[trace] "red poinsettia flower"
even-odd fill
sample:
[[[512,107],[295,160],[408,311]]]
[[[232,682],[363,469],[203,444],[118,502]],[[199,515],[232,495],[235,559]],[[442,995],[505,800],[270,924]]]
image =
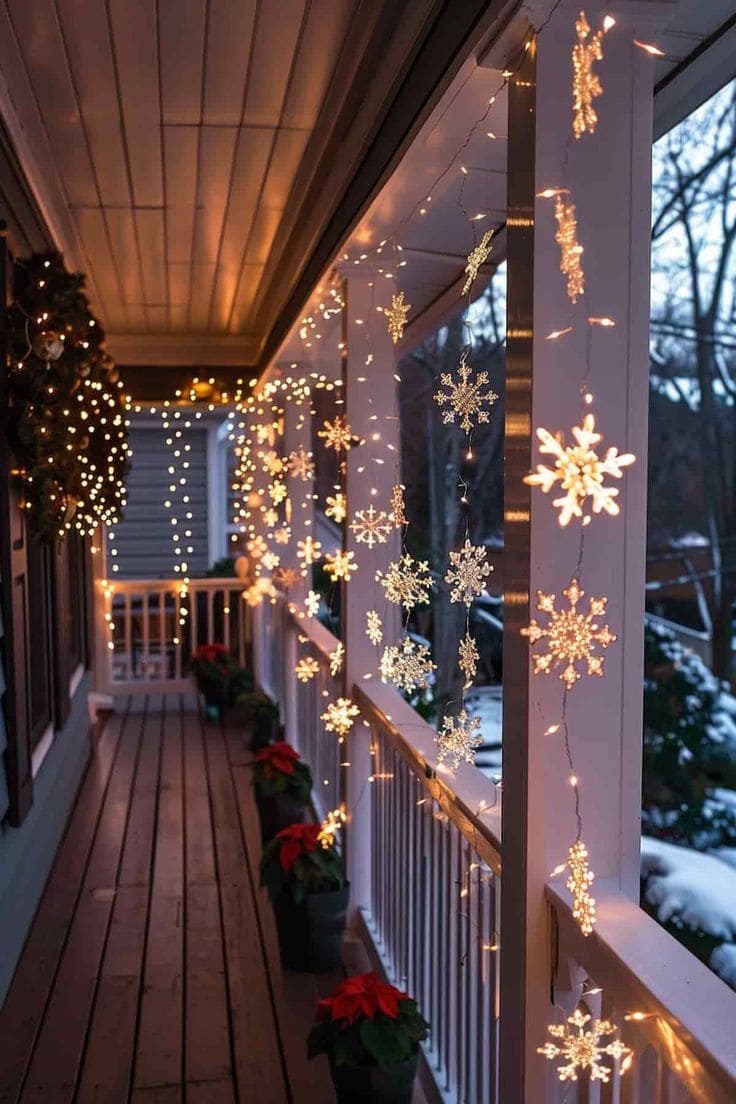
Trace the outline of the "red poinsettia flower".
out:
[[[258,763],[264,763],[269,769],[291,776],[294,772],[294,763],[300,759],[299,753],[287,742],[281,741],[267,746],[258,751],[253,760]]]
[[[400,1001],[408,999],[407,995],[391,985],[381,982],[374,972],[350,977],[338,985],[328,997],[318,1003],[317,1014],[318,1019],[344,1020],[347,1024],[351,1024],[362,1018],[374,1020],[379,1011],[394,1020],[398,1018]]]
[[[199,646],[195,651],[193,656],[194,660],[207,662],[215,664],[219,660],[223,660],[228,654],[228,650],[223,644],[217,643],[207,643]]]
[[[279,856],[282,869],[287,872],[291,869],[299,855],[303,853],[314,852],[320,846],[319,837],[321,830],[321,824],[294,824],[282,830],[277,834],[276,839],[280,841],[280,851]]]

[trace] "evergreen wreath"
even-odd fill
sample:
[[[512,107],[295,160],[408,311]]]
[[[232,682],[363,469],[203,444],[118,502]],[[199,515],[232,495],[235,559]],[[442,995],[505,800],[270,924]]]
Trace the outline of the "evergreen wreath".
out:
[[[123,388],[115,362],[105,349],[105,331],[90,311],[83,275],[67,272],[59,254],[40,254],[14,264],[14,300],[6,313],[9,365],[8,431],[22,493],[22,501],[32,532],[46,539],[60,540],[73,528],[83,535],[91,536],[97,524],[115,524],[125,504],[125,481],[130,453],[127,438],[128,423]]]

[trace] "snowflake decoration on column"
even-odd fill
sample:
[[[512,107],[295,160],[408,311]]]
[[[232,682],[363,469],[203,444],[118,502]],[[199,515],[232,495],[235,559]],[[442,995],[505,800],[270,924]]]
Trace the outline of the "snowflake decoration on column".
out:
[[[384,650],[380,663],[381,678],[384,683],[391,682],[400,689],[410,692],[416,689],[426,689],[429,685],[429,679],[437,667],[432,661],[429,646],[413,640],[410,636],[404,636],[399,643],[387,646]]]
[[[401,528],[407,524],[407,520],[405,511],[404,486],[400,484],[395,484],[392,489],[391,500],[391,512],[390,516],[393,523],[396,528]]]
[[[465,271],[467,277],[462,289],[462,294],[465,295],[469,292],[476,278],[481,267],[485,262],[490,254],[491,250],[491,240],[493,235],[493,231],[487,230],[483,235],[482,239],[468,255]]]
[[[577,238],[577,223],[574,204],[564,202],[558,193],[555,197],[555,217],[558,227],[555,237],[561,252],[560,269],[567,281],[567,296],[574,305],[585,290],[585,280],[581,260],[583,249]]]
[[[397,344],[402,338],[409,312],[412,305],[406,302],[403,291],[392,296],[392,303],[390,308],[384,308],[384,313],[388,322],[388,330],[394,344]]]
[[[358,568],[353,552],[345,552],[338,550],[333,554],[328,553],[325,557],[325,563],[324,567],[325,571],[333,581],[343,578],[346,582],[350,580],[351,576]]]
[[[577,1081],[579,1072],[588,1072],[591,1081],[608,1082],[613,1070],[602,1062],[605,1057],[611,1057],[615,1060],[619,1060],[631,1054],[631,1050],[618,1039],[605,1043],[605,1037],[614,1034],[618,1028],[608,1020],[594,1019],[578,1007],[564,1025],[548,1025],[548,1032],[555,1041],[549,1041],[537,1051],[551,1061],[561,1057],[567,1061],[557,1067],[557,1076],[560,1081]]]
[[[382,586],[388,600],[393,603],[402,605],[407,611],[428,601],[433,584],[428,563],[424,561],[417,561],[409,554],[405,552],[398,561],[391,563],[385,573],[377,572],[375,578]]]
[[[287,468],[292,477],[298,478],[305,482],[312,478],[315,468],[311,453],[300,447],[299,449],[291,452],[287,461]]]
[[[308,536],[297,542],[297,558],[303,562],[304,567],[310,566],[320,559],[322,546],[320,541],[316,540],[310,536]]]
[[[268,528],[272,528],[277,524],[279,515],[277,509],[270,507],[263,511],[263,518],[264,522]]]
[[[268,487],[268,493],[275,506],[277,506],[286,499],[288,491],[285,483],[280,480],[276,480]]]
[[[458,649],[458,666],[465,676],[464,689],[468,689],[472,686],[477,670],[477,665],[479,658],[479,654],[474,638],[468,632],[460,642]]]
[[[298,680],[305,683],[311,680],[319,671],[319,663],[312,657],[304,657],[298,661],[295,667],[295,674]]]
[[[291,538],[291,527],[288,525],[283,525],[274,532],[274,539],[277,544],[284,545],[288,544]]]
[[[264,537],[259,534],[248,541],[246,545],[247,552],[255,559],[261,559],[268,550],[268,545]]]
[[[359,709],[350,699],[341,697],[334,702],[329,703],[325,711],[321,716],[325,726],[326,731],[336,733],[342,741],[353,726],[354,720],[359,714]]]
[[[262,565],[269,571],[272,571],[279,566],[281,559],[277,553],[269,550],[263,556],[261,561]]]
[[[597,619],[606,613],[607,597],[590,597],[588,613],[580,613],[577,608],[585,592],[581,589],[577,580],[573,579],[562,593],[569,601],[569,609],[556,610],[556,595],[537,591],[537,610],[550,615],[547,627],[543,627],[533,618],[529,627],[521,630],[521,634],[528,637],[532,646],[541,640],[546,641],[546,652],[533,656],[534,673],[550,674],[552,670],[562,666],[559,677],[569,691],[582,676],[576,664],[584,664],[588,675],[603,676],[604,657],[595,654],[597,647],[606,648],[618,638],[607,625],[599,625]]]
[[[273,450],[269,450],[261,454],[261,459],[264,470],[267,474],[273,477],[279,475],[284,469],[284,460]]]
[[[472,431],[475,424],[489,423],[489,410],[485,407],[491,407],[499,397],[490,387],[485,393],[482,389],[488,385],[489,379],[487,371],[481,371],[477,373],[475,380],[471,382],[472,367],[467,362],[468,353],[465,349],[461,355],[458,371],[459,381],[449,373],[440,373],[440,384],[448,391],[439,390],[434,397],[436,403],[440,406],[448,405],[449,409],[442,411],[442,424],[453,424],[457,416],[461,427],[467,435]]]
[[[345,649],[344,644],[340,641],[335,648],[329,655],[330,673],[333,677],[337,676],[342,668],[345,656]]]
[[[450,565],[444,579],[451,587],[450,598],[451,602],[462,602],[469,608],[474,598],[483,593],[485,589],[485,580],[492,570],[491,565],[486,562],[486,549],[482,546],[473,546],[467,537],[462,548],[449,554]]]
[[[273,579],[274,584],[281,590],[288,593],[299,581],[301,577],[301,572],[292,567],[284,566],[279,566],[274,570]]]
[[[338,524],[345,520],[347,513],[347,504],[345,495],[340,491],[333,496],[327,496],[326,501],[325,516],[332,519]]]
[[[321,598],[319,594],[313,590],[309,590],[304,603],[305,607],[305,611],[308,616],[312,618],[317,616],[319,612],[321,602]]]
[[[582,840],[578,840],[569,848],[567,860],[569,875],[566,881],[566,886],[573,898],[573,916],[580,926],[582,933],[586,936],[591,934],[596,918],[596,901],[589,892],[589,887],[593,883],[595,876],[588,863],[588,851]]]
[[[381,618],[375,610],[369,610],[366,615],[366,634],[373,645],[379,645],[383,639],[383,628]]]
[[[572,52],[573,80],[573,130],[576,138],[580,138],[585,133],[594,133],[597,125],[597,114],[593,105],[594,99],[602,95],[603,90],[599,77],[593,71],[594,62],[603,60],[603,36],[616,22],[610,17],[606,17],[602,28],[591,36],[591,30],[584,12],[582,10],[575,25],[577,40]]]
[[[581,426],[574,426],[571,431],[576,443],[572,445],[565,445],[561,433],[554,435],[544,428],[536,429],[541,453],[555,457],[554,468],[538,463],[535,473],[526,476],[524,481],[528,484],[540,487],[545,494],[558,482],[565,495],[552,501],[553,506],[560,509],[559,522],[561,527],[567,526],[573,517],[585,520],[590,516],[584,514],[583,506],[589,497],[593,514],[604,512],[614,516],[619,514],[619,506],[615,500],[619,493],[618,488],[604,486],[604,477],[623,478],[623,468],[635,463],[635,455],[628,453],[619,454],[617,447],[609,447],[604,456],[600,458],[594,448],[603,438],[601,434],[595,431],[595,417],[591,412],[583,417]]]
[[[475,759],[475,749],[481,746],[483,741],[479,733],[481,722],[480,717],[469,716],[464,708],[459,711],[456,717],[446,716],[443,720],[442,726],[435,737],[435,742],[439,748],[438,763],[449,761],[452,770],[457,770],[461,762],[474,763]]]
[[[344,415],[337,415],[333,421],[324,421],[322,430],[318,431],[318,437],[324,440],[326,448],[332,448],[335,452],[348,451],[356,441],[351,428]]]
[[[353,520],[349,527],[355,534],[356,542],[361,543],[366,543],[370,549],[377,543],[385,544],[392,527],[388,515],[383,511],[377,511],[372,504],[367,508],[356,511]]]

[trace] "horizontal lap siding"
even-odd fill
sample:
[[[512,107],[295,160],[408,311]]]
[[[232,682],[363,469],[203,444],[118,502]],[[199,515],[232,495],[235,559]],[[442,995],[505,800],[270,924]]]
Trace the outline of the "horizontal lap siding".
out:
[[[191,497],[188,505],[182,506],[179,492],[173,495],[168,490],[172,477],[175,481],[183,472],[178,469],[174,478],[168,472],[168,467],[174,462],[172,450],[164,443],[168,435],[162,428],[134,427],[130,431],[130,443],[133,453],[128,482],[128,502],[123,519],[115,528],[111,547],[116,549],[117,575],[121,578],[174,578],[174,566],[177,560],[173,550],[171,516],[179,520],[178,531],[183,545],[192,547],[194,551],[186,556],[190,575],[202,575],[208,567],[207,498],[207,431],[203,429],[182,430],[182,444],[191,444],[191,451],[185,455],[191,465],[186,474],[187,482],[183,492]],[[188,509],[193,513],[192,519],[185,523],[184,514]],[[184,538],[184,529],[191,530],[192,538]],[[163,505],[168,498],[172,501],[172,510]]]

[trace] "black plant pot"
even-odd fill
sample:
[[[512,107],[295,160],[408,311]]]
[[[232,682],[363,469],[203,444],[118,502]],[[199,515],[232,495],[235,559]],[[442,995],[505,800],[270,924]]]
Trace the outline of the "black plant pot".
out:
[[[340,967],[342,956],[342,941],[345,928],[349,894],[349,883],[342,890],[325,893],[307,894],[301,902],[295,902],[290,890],[283,890],[273,901],[282,965],[285,969],[316,973],[330,972]]]
[[[205,679],[200,676],[197,681],[198,688],[202,693],[207,709],[219,711],[228,705],[230,696],[229,689],[229,684],[226,680],[210,679]]]
[[[273,795],[263,795],[256,784],[255,789],[256,802],[260,824],[262,841],[264,845],[275,837],[280,830],[296,823],[303,823],[306,805],[291,794],[285,793]]]
[[[337,1096],[337,1104],[411,1104],[412,1093],[417,1067],[417,1055],[387,1072],[376,1066],[336,1067],[330,1059],[331,1073]]]
[[[280,738],[280,727],[278,717],[272,715],[270,711],[258,710],[254,714],[252,736],[252,750],[259,750]]]

